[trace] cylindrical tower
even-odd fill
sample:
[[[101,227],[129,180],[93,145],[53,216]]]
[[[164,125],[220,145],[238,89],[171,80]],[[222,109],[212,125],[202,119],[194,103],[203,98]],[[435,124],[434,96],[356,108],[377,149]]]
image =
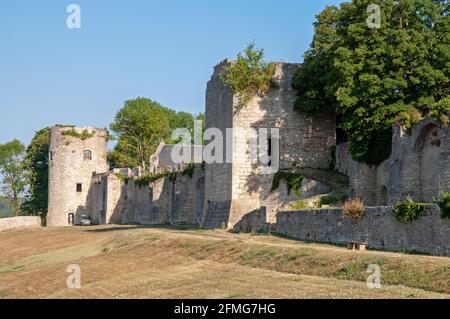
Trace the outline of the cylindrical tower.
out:
[[[83,128],[78,128],[66,126],[55,126],[51,128],[49,150],[49,170],[48,203],[47,226],[69,226],[76,222],[84,214],[90,214],[86,210],[86,204],[90,189],[92,178],[95,173],[103,173],[108,171],[107,154],[107,145],[108,131],[105,129],[99,129],[91,127]]]

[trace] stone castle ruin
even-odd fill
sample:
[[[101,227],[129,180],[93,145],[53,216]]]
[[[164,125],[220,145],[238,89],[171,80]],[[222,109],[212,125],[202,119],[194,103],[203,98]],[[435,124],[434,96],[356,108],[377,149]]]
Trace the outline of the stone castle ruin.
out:
[[[54,126],[51,130],[50,138],[48,226],[65,226],[78,224],[82,215],[88,215],[95,224],[139,224],[143,225],[182,224],[197,225],[211,229],[223,228],[244,231],[257,231],[269,225],[277,232],[301,239],[335,243],[343,243],[351,240],[368,242],[369,247],[392,250],[410,250],[441,255],[450,255],[450,221],[440,219],[438,207],[429,207],[423,219],[407,225],[398,223],[393,217],[391,206],[408,195],[418,201],[431,202],[441,191],[450,191],[450,143],[449,130],[430,119],[423,120],[407,132],[399,126],[394,127],[391,157],[379,166],[369,166],[352,160],[346,142],[336,146],[336,120],[334,114],[325,114],[310,119],[293,109],[296,93],[291,84],[292,77],[299,64],[277,63],[275,77],[278,85],[263,96],[256,96],[238,113],[234,112],[238,100],[223,82],[220,75],[223,68],[232,62],[225,60],[216,66],[206,90],[206,129],[215,129],[215,136],[205,136],[206,146],[188,146],[192,154],[208,150],[208,139],[226,146],[222,154],[216,154],[218,161],[204,163],[193,157],[190,163],[175,164],[171,155],[175,146],[162,143],[151,158],[150,173],[173,172],[155,180],[146,180],[140,171],[128,168],[109,170],[106,157],[108,132],[103,129]],[[354,196],[361,197],[370,208],[364,219],[358,223],[343,219],[339,209],[327,209],[308,211],[292,211],[290,204],[302,200],[311,205],[325,196],[343,197]],[[274,180],[279,171],[304,175],[300,192],[293,192],[283,179],[274,187]],[[250,155],[255,151],[269,159],[268,165],[253,161]],[[259,131],[269,129],[265,141],[261,141]],[[262,172],[271,166],[274,171]],[[427,235],[423,234],[424,229],[429,229]]]

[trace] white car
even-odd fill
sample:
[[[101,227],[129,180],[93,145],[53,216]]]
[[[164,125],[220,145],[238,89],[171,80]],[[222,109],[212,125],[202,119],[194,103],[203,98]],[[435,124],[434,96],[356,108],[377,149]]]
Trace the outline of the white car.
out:
[[[92,226],[92,221],[88,215],[83,215],[81,216],[80,225],[83,226]]]

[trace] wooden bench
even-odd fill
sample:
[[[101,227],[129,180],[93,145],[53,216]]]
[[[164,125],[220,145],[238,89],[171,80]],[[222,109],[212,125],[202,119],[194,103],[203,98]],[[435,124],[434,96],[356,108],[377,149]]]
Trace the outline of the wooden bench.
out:
[[[347,244],[347,248],[350,250],[356,251],[354,250],[361,251],[366,251],[367,245],[367,243],[357,242],[351,241]]]

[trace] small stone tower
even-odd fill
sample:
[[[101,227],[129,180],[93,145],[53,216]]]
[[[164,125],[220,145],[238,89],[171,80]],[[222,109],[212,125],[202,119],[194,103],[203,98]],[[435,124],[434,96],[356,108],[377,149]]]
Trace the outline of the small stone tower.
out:
[[[83,128],[78,128],[66,126],[55,126],[51,128],[49,150],[49,174],[48,203],[47,226],[69,226],[78,223],[81,215],[85,214],[90,215],[86,210],[87,199],[90,191],[91,179],[95,173],[103,173],[108,171],[107,154],[107,145],[108,131],[105,129],[99,129],[91,127]]]

